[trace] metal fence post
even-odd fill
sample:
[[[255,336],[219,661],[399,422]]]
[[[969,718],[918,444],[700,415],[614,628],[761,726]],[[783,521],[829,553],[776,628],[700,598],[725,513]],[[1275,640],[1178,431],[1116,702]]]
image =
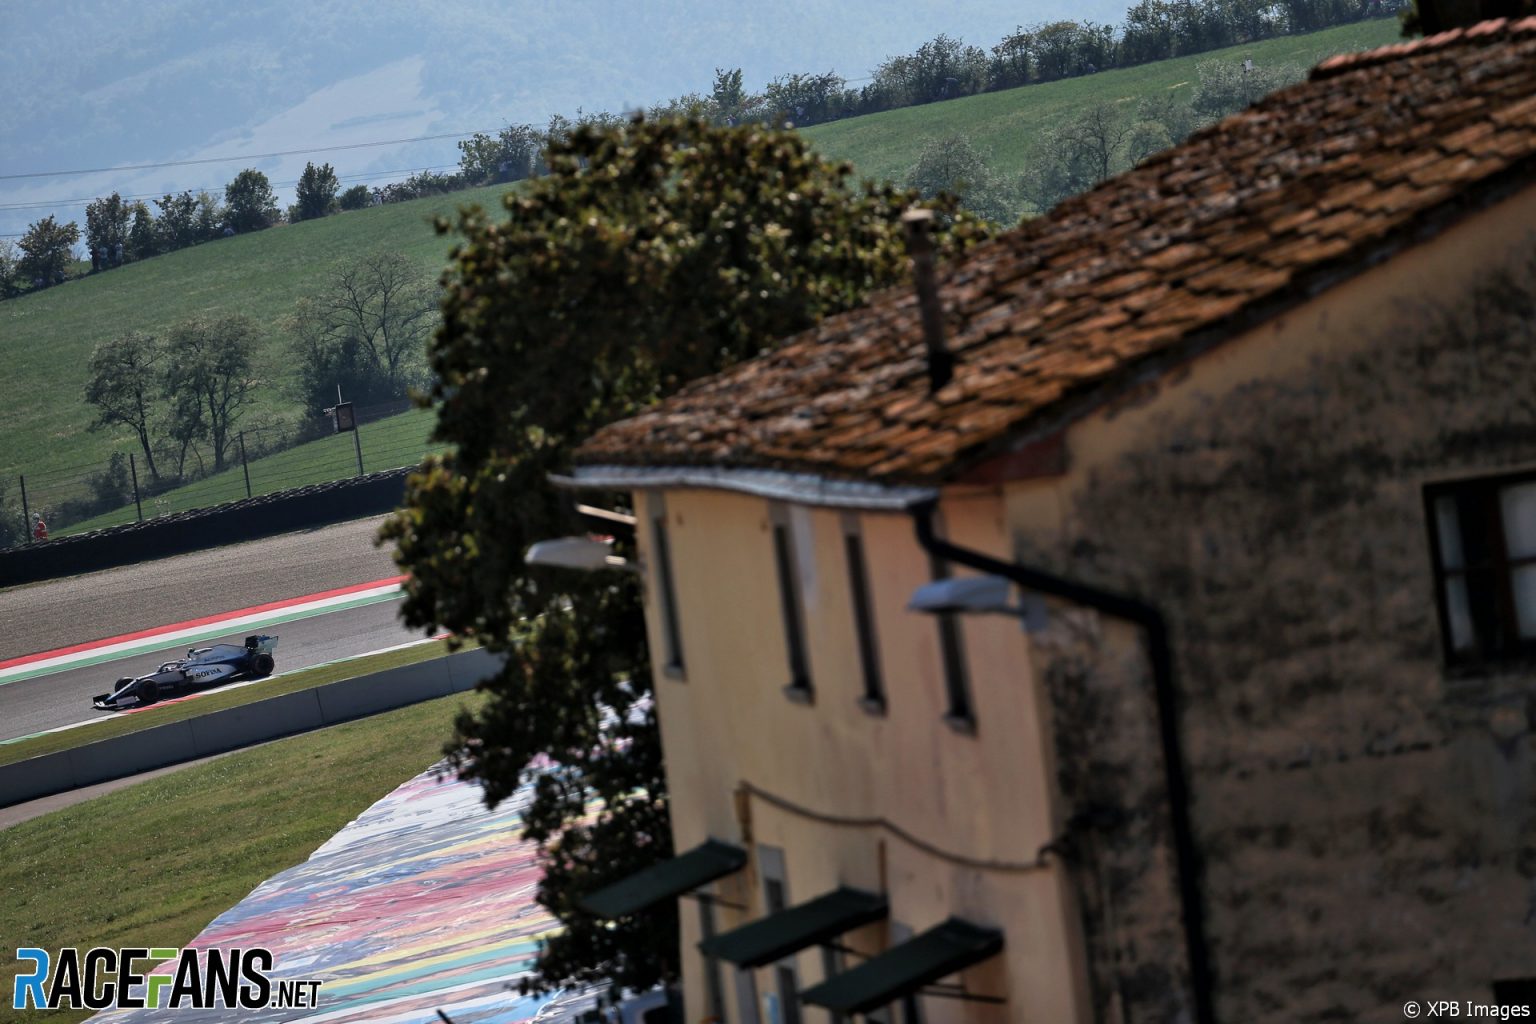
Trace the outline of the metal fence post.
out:
[[[248,498],[252,497],[252,490],[250,481],[248,464],[242,429],[239,433],[238,437],[244,480]]]
[[[19,474],[20,485],[23,508],[23,533],[27,544],[31,544],[33,540],[33,534],[24,474]]]
[[[142,508],[136,470],[136,459],[134,453],[129,452],[131,475],[138,521],[143,522]]]
[[[352,432],[354,437],[358,469],[358,476],[361,477],[364,473],[363,462],[360,443],[360,433],[356,419],[354,419],[353,428]]]

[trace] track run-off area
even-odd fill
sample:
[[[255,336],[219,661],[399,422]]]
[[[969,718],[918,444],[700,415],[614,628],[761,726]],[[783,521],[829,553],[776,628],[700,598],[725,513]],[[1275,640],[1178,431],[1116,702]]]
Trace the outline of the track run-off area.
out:
[[[253,631],[278,635],[277,675],[424,639],[423,632],[406,628],[399,620],[399,573],[388,552],[372,544],[381,520],[377,517],[73,577],[0,590],[0,742],[110,716],[90,708],[91,696],[108,691],[115,678],[150,673],[161,663],[183,656],[189,646],[223,642],[240,644]]]

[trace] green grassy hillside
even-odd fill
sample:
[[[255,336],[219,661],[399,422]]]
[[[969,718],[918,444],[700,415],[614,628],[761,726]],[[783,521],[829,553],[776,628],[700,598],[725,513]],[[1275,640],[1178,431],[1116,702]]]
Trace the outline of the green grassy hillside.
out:
[[[248,427],[296,412],[287,387],[293,372],[281,323],[299,297],[320,287],[329,271],[373,249],[400,250],[434,276],[444,265],[454,239],[434,234],[430,219],[469,202],[494,207],[505,185],[413,202],[373,208],[209,243],[0,303],[0,480],[17,499],[16,474],[43,481],[79,478],[104,467],[112,451],[136,451],[136,442],[127,430],[88,431],[94,412],[83,400],[87,360],[95,344],[131,329],[157,333],[189,315],[243,313],[254,319],[262,332],[258,371],[270,384],[242,424]],[[931,138],[959,133],[991,153],[994,170],[1014,177],[1026,167],[1038,135],[1092,102],[1131,102],[1157,91],[1190,90],[1200,60],[1253,58],[1258,65],[1309,64],[1330,54],[1384,45],[1398,38],[1396,22],[1387,19],[1079,78],[890,112],[806,129],[806,136],[824,155],[851,160],[862,176],[901,179]],[[245,486],[226,473],[222,481],[206,481],[167,503],[179,508],[192,496],[234,496]],[[424,427],[413,421],[399,429],[424,443]],[[273,478],[289,479],[287,469],[275,462]]]
[[[958,133],[991,153],[994,170],[1015,176],[1027,167],[1038,135],[1098,102],[1135,102],[1154,93],[1177,90],[1186,98],[1197,80],[1196,65],[1207,60],[1241,61],[1251,57],[1257,65],[1297,64],[1305,69],[1334,54],[1370,49],[1400,41],[1400,27],[1394,18],[1357,23],[1302,36],[1286,37],[1128,68],[951,101],[914,107],[804,129],[804,135],[826,156],[850,161],[862,176],[900,181],[930,139]]]

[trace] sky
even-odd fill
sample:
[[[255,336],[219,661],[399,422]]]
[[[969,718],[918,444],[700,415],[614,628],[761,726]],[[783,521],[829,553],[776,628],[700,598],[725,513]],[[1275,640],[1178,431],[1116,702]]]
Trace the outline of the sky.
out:
[[[245,167],[265,172],[286,206],[306,162],[331,163],[343,183],[385,184],[424,169],[451,171],[458,163],[457,137],[514,123],[545,124],[552,114],[630,110],[691,92],[708,93],[715,68],[740,68],[754,92],[780,74],[833,70],[857,85],[886,57],[909,52],[941,32],[988,48],[1017,27],[1067,18],[1119,23],[1125,0],[776,0],[329,0],[246,0],[240,4],[196,0],[0,0],[0,182],[0,236],[15,237],[49,214],[84,225],[85,203],[112,192],[146,198],[187,189],[216,193]]]

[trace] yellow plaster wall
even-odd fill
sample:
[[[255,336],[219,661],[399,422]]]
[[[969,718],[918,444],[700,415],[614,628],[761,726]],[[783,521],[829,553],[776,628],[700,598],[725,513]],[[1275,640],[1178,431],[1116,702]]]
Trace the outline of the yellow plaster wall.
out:
[[[783,693],[789,676],[767,500],[720,491],[684,490],[664,494],[686,679],[670,678],[655,665],[676,845],[683,850],[710,837],[784,848],[791,900],[809,899],[841,884],[890,891],[893,918],[919,932],[953,914],[1006,930],[1005,955],[966,974],[969,989],[1012,999],[1009,1010],[952,1000],[926,999],[930,1021],[1085,1020],[1075,918],[1059,864],[1033,868],[1038,851],[1056,835],[1040,695],[1030,672],[1027,639],[1011,619],[969,619],[961,625],[976,723],[974,735],[952,729],[941,720],[947,709],[936,620],[904,610],[912,591],[930,579],[929,563],[905,514],[860,515],[887,705],[886,714],[871,714],[858,703],[864,692],[839,510],[796,508],[790,512],[801,570],[814,704],[795,703]],[[1000,495],[971,493],[943,503],[944,528],[957,543],[1004,555],[1009,549]],[[695,912],[686,906],[683,915],[687,1005],[704,1006]],[[750,916],[721,909],[721,930],[761,914],[760,879],[748,874],[722,883],[725,898],[754,897]],[[790,803],[802,814],[753,798],[750,823],[739,822],[733,793],[744,781]],[[663,652],[655,569],[648,565],[648,620],[653,652]],[[812,949],[798,958],[802,986],[821,980],[820,953]],[[854,937],[871,953],[881,947],[878,927]],[[645,495],[636,495],[643,524],[651,518]],[[642,561],[649,560],[649,527],[641,531]],[[763,971],[758,991],[768,992],[772,975]],[[956,862],[995,862],[996,871]],[[728,1012],[735,1016],[727,970]]]

